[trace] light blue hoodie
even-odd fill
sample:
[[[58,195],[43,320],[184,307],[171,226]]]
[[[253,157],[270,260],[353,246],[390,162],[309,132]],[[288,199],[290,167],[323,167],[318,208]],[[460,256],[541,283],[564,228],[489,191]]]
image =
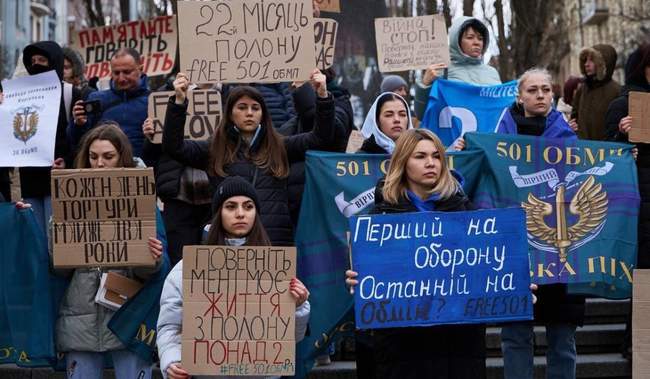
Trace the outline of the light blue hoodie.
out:
[[[484,39],[483,54],[487,51],[489,44],[489,32],[485,26],[478,20],[474,18],[464,16],[455,20],[452,24],[449,30],[449,43],[451,64],[448,69],[447,79],[452,80],[456,80],[477,85],[491,85],[500,84],[501,80],[498,71],[493,67],[483,63],[483,55],[479,59],[471,57],[462,52],[460,45],[460,39],[464,30],[469,26],[473,24],[479,26],[479,32],[484,33]]]
[[[459,81],[480,86],[502,84],[498,71],[493,67],[483,63],[483,56],[476,58],[471,57],[462,52],[460,45],[460,38],[462,35],[462,31],[471,25],[484,35],[483,55],[487,50],[489,43],[489,31],[478,19],[464,16],[453,21],[449,31],[450,64],[447,70],[446,79]],[[415,114],[418,119],[422,119],[428,103],[431,85],[425,86],[417,81],[415,89]]]

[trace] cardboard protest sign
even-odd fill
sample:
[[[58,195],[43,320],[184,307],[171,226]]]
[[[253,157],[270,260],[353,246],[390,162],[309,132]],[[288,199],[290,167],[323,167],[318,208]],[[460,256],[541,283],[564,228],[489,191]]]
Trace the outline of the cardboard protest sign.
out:
[[[188,104],[184,135],[185,139],[198,140],[207,140],[214,132],[221,121],[222,113],[222,105],[221,92],[214,90],[207,90],[195,89],[188,92]],[[170,96],[174,95],[174,91],[152,92],[148,99],[148,117],[153,120],[155,134],[152,143],[157,144],[162,143],[162,134],[167,106]]]
[[[120,169],[94,169],[52,170],[51,189],[53,221],[52,232],[54,267],[84,267],[153,266],[155,262],[148,249],[148,238],[156,236],[155,193],[155,183],[152,169],[118,168]]]
[[[276,376],[293,375],[295,371],[295,301],[288,290],[289,282],[296,274],[296,251],[295,247],[207,246],[185,246],[183,252],[183,309],[182,332],[182,365],[191,375],[271,375]]]
[[[316,50],[316,67],[322,70],[332,67],[335,53],[335,46],[338,27],[338,23],[336,20],[323,18],[314,18],[314,26]]]
[[[176,16],[161,16],[148,20],[136,20],[116,25],[105,26],[75,31],[71,34],[71,46],[81,54],[86,66],[84,75],[88,78],[97,76],[101,79],[109,78],[111,74],[110,60],[116,51],[124,47],[134,48],[140,53],[143,59],[143,72],[149,76],[168,74],[174,67],[177,45]]]
[[[434,63],[444,63],[449,64],[450,59],[447,32],[443,15],[428,15],[428,16],[381,18],[375,18],[376,42],[379,67],[380,72],[388,72],[423,69]]]
[[[0,106],[0,167],[51,166],[54,161],[54,152],[61,97],[61,82],[54,70],[44,73],[20,78],[2,82],[4,100]]]
[[[650,377],[650,320],[647,316],[650,311],[650,270],[646,269],[635,269],[633,273],[633,289],[632,312],[632,331],[633,365],[632,369],[633,373],[633,378],[645,378]]]
[[[328,12],[339,13],[341,12],[340,1],[341,0],[315,0],[315,1],[318,6],[320,11],[324,12]]]
[[[529,288],[530,280],[524,210],[519,208],[463,212],[426,212],[378,215],[354,216],[350,222],[353,269],[359,273],[359,284],[355,290],[355,317],[357,327],[362,329],[419,326],[441,324],[458,324],[524,320],[532,319],[533,304]]]
[[[314,67],[315,56],[313,18],[311,0],[232,0],[227,2],[223,1],[204,2],[198,1],[184,1],[178,3],[181,71],[187,73],[191,82],[196,83],[233,82],[286,82],[307,80]]]
[[[635,142],[650,143],[650,93],[637,92],[633,91],[629,93],[629,110],[628,114],[632,117],[632,127],[629,132],[628,137],[630,142]]]

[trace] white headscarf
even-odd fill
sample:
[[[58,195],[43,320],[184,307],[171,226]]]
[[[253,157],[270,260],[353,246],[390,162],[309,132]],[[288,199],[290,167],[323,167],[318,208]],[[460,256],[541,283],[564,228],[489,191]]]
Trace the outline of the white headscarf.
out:
[[[406,108],[408,121],[407,124],[407,129],[411,129],[412,127],[411,115],[409,107],[405,99],[396,93],[388,92],[384,92],[378,96],[368,112],[361,131],[365,139],[370,138],[370,136],[374,136],[376,143],[391,155],[395,147],[395,142],[381,131],[377,121],[376,112],[377,104],[382,97],[390,95],[395,97],[401,100]]]

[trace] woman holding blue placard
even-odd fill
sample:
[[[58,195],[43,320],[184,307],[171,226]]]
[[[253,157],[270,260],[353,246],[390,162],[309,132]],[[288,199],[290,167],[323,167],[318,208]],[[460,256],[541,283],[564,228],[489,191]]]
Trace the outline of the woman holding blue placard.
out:
[[[395,328],[374,330],[374,350],[377,378],[397,378],[401,379],[416,378],[485,378],[485,326],[480,325],[451,325],[424,327]],[[443,144],[435,134],[426,129],[411,129],[402,133],[397,141],[386,177],[379,182],[375,191],[375,207],[372,213],[393,213],[439,211],[464,211],[474,209],[462,188],[463,177],[448,167]],[[349,270],[346,273],[346,284],[353,286],[357,284],[357,272]]]

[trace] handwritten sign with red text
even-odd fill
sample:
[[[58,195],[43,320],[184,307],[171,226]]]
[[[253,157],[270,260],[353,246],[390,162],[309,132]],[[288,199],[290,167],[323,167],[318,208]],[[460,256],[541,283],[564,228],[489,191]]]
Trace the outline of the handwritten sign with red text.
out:
[[[289,282],[296,274],[296,247],[208,246],[185,246],[183,253],[183,282],[182,365],[192,375],[273,376],[293,375],[295,371],[295,301],[288,291]]]

